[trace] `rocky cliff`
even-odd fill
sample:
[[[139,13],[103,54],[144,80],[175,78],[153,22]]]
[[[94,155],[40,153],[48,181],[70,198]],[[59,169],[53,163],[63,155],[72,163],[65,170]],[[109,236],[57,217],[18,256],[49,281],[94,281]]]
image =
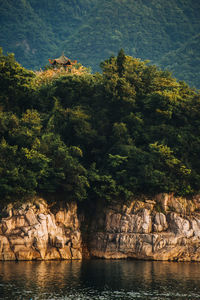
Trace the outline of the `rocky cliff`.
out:
[[[103,212],[98,209],[96,214],[100,216],[97,222],[92,223],[90,236],[90,252],[92,256],[104,258],[130,258],[152,260],[165,260],[188,261],[200,261],[200,215],[199,211],[200,205],[200,199],[197,197],[191,201],[184,199],[162,194],[157,196],[154,202],[148,199],[141,201],[135,200],[128,206],[112,206],[105,208]]]
[[[37,199],[34,203],[23,204],[20,208],[14,209],[11,204],[7,209],[8,217],[2,219],[0,225],[0,260],[39,260],[62,259],[82,259],[81,236],[77,214],[77,206],[75,203],[67,204],[65,208],[60,209],[52,213],[45,201],[41,199]]]
[[[0,224],[0,260],[39,260],[62,259],[81,259],[85,256],[113,259],[124,258],[129,258],[155,260],[200,261],[200,196],[190,200],[179,198],[163,194],[157,196],[154,200],[146,199],[135,199],[128,205],[122,205],[114,204],[107,206],[101,203],[96,206],[96,211],[89,212],[90,217],[89,220],[83,210],[78,216],[76,203],[70,203],[56,210],[52,210],[43,199],[38,199],[32,203],[23,204],[20,208],[16,209],[12,205],[7,207],[7,217],[2,218]]]

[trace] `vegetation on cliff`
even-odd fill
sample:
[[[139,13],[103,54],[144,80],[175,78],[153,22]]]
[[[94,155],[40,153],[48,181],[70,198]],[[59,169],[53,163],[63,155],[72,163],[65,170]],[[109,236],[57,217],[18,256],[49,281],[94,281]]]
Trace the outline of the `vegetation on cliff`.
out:
[[[101,64],[102,73],[91,74],[85,69],[79,66],[73,71],[63,72],[48,70],[39,73],[35,73],[24,68],[15,61],[14,55],[0,53],[0,192],[1,201],[11,201],[15,199],[22,199],[40,193],[64,193],[67,199],[74,199],[80,201],[86,198],[92,201],[96,199],[121,199],[125,200],[136,194],[154,194],[162,192],[173,193],[184,196],[198,193],[200,189],[200,94],[183,82],[178,82],[169,72],[160,70],[155,66],[126,55],[121,49],[117,57],[111,57]]]

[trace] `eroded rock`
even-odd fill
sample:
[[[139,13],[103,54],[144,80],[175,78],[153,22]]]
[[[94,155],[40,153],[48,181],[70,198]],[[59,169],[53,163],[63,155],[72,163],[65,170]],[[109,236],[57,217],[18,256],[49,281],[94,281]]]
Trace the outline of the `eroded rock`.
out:
[[[82,259],[82,243],[77,214],[77,206],[74,202],[67,205],[54,215],[50,211],[43,199],[42,202],[37,201],[36,205],[30,203],[24,204],[18,209],[12,209],[12,214],[10,213],[9,217],[3,218],[0,224],[0,260],[39,260],[62,259]]]
[[[129,207],[123,206],[122,208],[110,207],[104,208],[105,220],[104,228],[101,228],[98,232],[98,221],[97,226],[92,228],[92,233],[90,236],[90,251],[92,256],[106,258],[131,258],[157,260],[165,260],[188,261],[194,260],[199,262],[200,254],[200,216],[187,214],[187,207],[192,205],[185,204],[185,199],[181,199],[181,203],[178,203],[179,199],[176,199],[172,196],[164,194],[158,196],[159,200],[153,201],[146,200],[141,202],[138,200],[131,203]],[[173,203],[173,211],[177,206],[177,212],[169,212],[168,205]],[[156,211],[157,203],[161,203],[159,209],[163,210],[161,213]],[[94,219],[98,220],[98,211]]]
[[[154,200],[152,199],[134,200],[128,205],[113,204],[108,206],[99,204],[91,222],[87,223],[87,218],[83,214],[80,220],[78,219],[76,203],[70,203],[63,207],[53,212],[41,198],[35,203],[24,204],[18,209],[11,206],[7,209],[7,217],[2,219],[0,223],[0,260],[39,260],[62,259],[81,259],[83,255],[82,237],[85,233],[80,231],[80,223],[85,221],[87,230],[87,239],[84,238],[84,249],[87,249],[87,255],[109,259],[128,258],[155,260],[200,261],[200,215],[199,211],[200,203],[200,197],[196,197],[193,203],[187,202],[186,204],[186,199],[175,199],[173,195],[160,195]]]

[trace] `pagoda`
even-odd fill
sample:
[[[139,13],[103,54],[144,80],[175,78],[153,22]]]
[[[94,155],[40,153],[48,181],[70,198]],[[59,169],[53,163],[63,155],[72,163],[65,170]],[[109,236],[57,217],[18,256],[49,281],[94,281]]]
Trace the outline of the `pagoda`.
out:
[[[50,60],[52,59],[49,59],[50,64],[56,68],[60,68],[61,67],[66,68],[64,69],[70,68],[78,62],[75,60],[73,60],[73,61],[68,58],[65,55],[64,57],[64,53],[58,58]]]

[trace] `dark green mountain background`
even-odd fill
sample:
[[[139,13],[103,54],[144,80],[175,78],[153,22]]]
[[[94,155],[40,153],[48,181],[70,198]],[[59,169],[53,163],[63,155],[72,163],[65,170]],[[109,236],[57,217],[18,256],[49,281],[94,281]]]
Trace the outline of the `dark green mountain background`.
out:
[[[120,48],[124,48],[126,54],[143,59],[147,59],[161,67],[165,67],[172,71],[175,76],[193,86],[200,87],[199,79],[200,67],[200,1],[192,0],[87,0],[0,0],[0,44],[6,52],[14,52],[17,60],[27,68],[39,69],[48,63],[48,58],[54,58],[64,51],[66,56],[76,59],[84,65],[92,68],[92,71],[98,71],[100,62],[112,55],[116,55]]]

